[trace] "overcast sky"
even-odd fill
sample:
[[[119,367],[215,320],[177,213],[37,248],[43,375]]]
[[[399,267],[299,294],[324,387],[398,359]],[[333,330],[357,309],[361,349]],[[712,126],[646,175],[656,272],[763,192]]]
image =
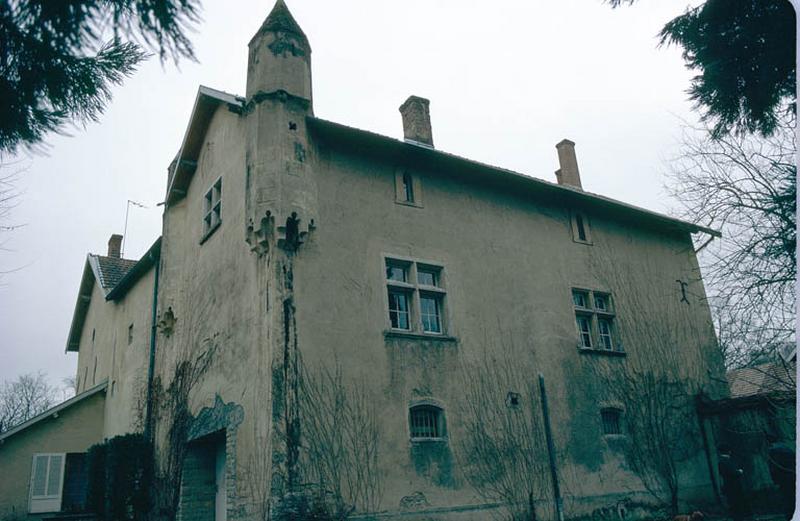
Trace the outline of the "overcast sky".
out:
[[[695,120],[685,93],[692,74],[684,68],[678,48],[657,48],[657,33],[664,23],[685,10],[688,0],[642,0],[633,6],[613,10],[599,0],[476,1],[454,0],[288,0],[288,5],[313,46],[314,111],[316,116],[398,138],[403,136],[398,106],[412,93],[430,99],[434,141],[438,149],[552,181],[558,164],[554,145],[566,136],[575,142],[584,189],[666,213],[672,205],[663,194],[665,162],[676,153],[682,119]],[[122,233],[128,198],[149,207],[130,209],[124,257],[139,258],[159,235],[167,167],[181,143],[199,84],[241,95],[245,94],[247,43],[272,7],[272,1],[205,1],[202,23],[193,38],[200,63],[182,62],[179,69],[152,59],[114,92],[114,98],[100,122],[72,132],[72,137],[50,136],[48,155],[27,157],[18,185],[21,194],[11,220],[24,226],[8,236],[0,255],[0,271],[16,270],[0,279],[0,380],[39,370],[47,372],[54,382],[74,374],[78,355],[63,353],[87,251],[104,254],[111,233]]]

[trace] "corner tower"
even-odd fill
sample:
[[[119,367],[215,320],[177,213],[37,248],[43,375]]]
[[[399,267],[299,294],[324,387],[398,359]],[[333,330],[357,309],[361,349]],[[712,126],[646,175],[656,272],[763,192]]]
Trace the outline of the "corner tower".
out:
[[[277,0],[272,10],[249,43],[248,67],[246,93],[247,99],[282,91],[292,96],[306,100],[311,104],[312,98],[311,63],[311,49],[307,37],[297,23],[283,0]]]
[[[305,240],[314,227],[317,204],[317,189],[311,164],[313,160],[306,128],[306,117],[312,115],[311,50],[307,37],[289,11],[284,0],[277,0],[272,10],[249,43],[247,87],[246,204],[247,215],[246,238],[252,249],[261,256],[275,246],[288,251],[297,249]]]
[[[270,399],[259,405],[271,407],[269,414],[263,409],[258,428],[269,428],[271,470],[270,493],[274,514],[298,486],[300,479],[296,436],[283,433],[300,433],[299,384],[299,350],[295,313],[300,304],[294,294],[294,265],[312,245],[318,206],[318,192],[315,168],[316,156],[305,124],[312,111],[310,48],[308,40],[282,0],[278,1],[250,42],[245,111],[245,235],[255,267],[258,309],[249,327],[256,331],[253,350],[262,362],[269,361],[269,369],[262,367],[264,376],[269,375]]]

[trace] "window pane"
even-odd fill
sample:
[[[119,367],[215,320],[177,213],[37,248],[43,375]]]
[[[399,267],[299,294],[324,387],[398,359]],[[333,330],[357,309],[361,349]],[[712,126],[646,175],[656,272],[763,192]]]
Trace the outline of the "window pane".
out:
[[[54,455],[50,457],[50,461],[47,485],[47,496],[58,496],[61,492],[61,470],[63,455]]]
[[[438,297],[420,296],[420,313],[424,331],[439,333],[441,332],[440,308]]]
[[[403,282],[407,282],[407,269],[402,266],[388,264],[386,270],[387,281],[388,280]]]
[[[620,418],[621,414],[619,410],[613,409],[603,409],[601,412],[602,421],[604,434],[621,434]]]
[[[411,430],[411,438],[437,438],[441,437],[440,426],[440,409],[430,406],[420,406],[412,409],[410,416]]]
[[[578,315],[576,319],[581,339],[581,343],[582,347],[587,348],[592,348],[591,335],[591,331],[589,318],[584,316]]]
[[[610,309],[608,295],[603,295],[595,294],[594,300],[595,302],[595,308],[600,311],[609,311]]]
[[[437,272],[433,270],[420,268],[418,271],[418,284],[422,285],[433,286],[438,286]]]
[[[588,295],[584,292],[577,291],[573,291],[573,301],[575,306],[582,308],[587,308]]]
[[[215,225],[221,222],[221,203],[217,203],[217,204],[214,208],[212,221]]]
[[[49,456],[36,455],[34,462],[34,475],[32,489],[32,496],[43,496],[46,494],[47,472]]]
[[[391,327],[395,329],[400,329],[409,330],[409,318],[408,297],[405,293],[399,292],[395,292],[389,291],[389,312]]]
[[[579,240],[586,241],[586,235],[583,217],[579,214],[575,216],[576,221],[576,225],[578,233]]]
[[[411,175],[407,173],[404,173],[402,179],[403,189],[405,201],[410,202],[414,201],[413,187],[413,183]]]
[[[598,326],[600,341],[602,347],[609,350],[613,349],[613,342],[611,324],[610,320],[606,319],[598,319]]]

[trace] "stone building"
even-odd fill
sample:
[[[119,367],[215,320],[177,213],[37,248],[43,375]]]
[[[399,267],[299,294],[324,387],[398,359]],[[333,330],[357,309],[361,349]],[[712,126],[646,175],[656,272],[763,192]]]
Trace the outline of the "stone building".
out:
[[[178,514],[181,519],[276,519],[308,500],[340,507],[355,518],[476,519],[533,505],[541,519],[557,517],[549,460],[552,455],[565,516],[576,517],[610,509],[617,515],[653,499],[626,459],[626,423],[640,397],[607,392],[605,375],[631,367],[648,374],[669,375],[714,396],[723,372],[691,235],[717,236],[717,232],[583,190],[573,141],[556,144],[559,167],[553,183],[436,150],[427,100],[413,95],[400,106],[403,141],[317,118],[313,112],[310,43],[283,3],[279,0],[250,43],[246,93],[241,97],[200,86],[181,147],[168,169],[162,236],[138,262],[122,260],[114,237],[107,256],[89,255],[66,349],[78,352],[78,393],[107,380],[102,438],[143,429],[153,436],[162,461],[174,449],[172,436],[178,428],[186,449]],[[689,428],[680,427],[692,449],[679,463],[680,505],[701,503],[713,496],[709,459]],[[192,416],[184,425],[165,404],[183,400]],[[545,389],[549,424],[545,421],[540,377]]]

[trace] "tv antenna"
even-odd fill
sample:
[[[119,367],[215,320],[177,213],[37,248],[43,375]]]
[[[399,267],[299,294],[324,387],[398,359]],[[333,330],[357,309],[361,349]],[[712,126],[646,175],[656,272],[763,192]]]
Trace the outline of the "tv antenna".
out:
[[[122,258],[124,258],[124,254],[125,242],[127,235],[127,228],[129,212],[131,205],[135,206],[140,208],[147,209],[148,207],[142,204],[132,200],[128,199],[127,201],[125,222],[123,234],[123,239],[121,247],[120,256]]]

